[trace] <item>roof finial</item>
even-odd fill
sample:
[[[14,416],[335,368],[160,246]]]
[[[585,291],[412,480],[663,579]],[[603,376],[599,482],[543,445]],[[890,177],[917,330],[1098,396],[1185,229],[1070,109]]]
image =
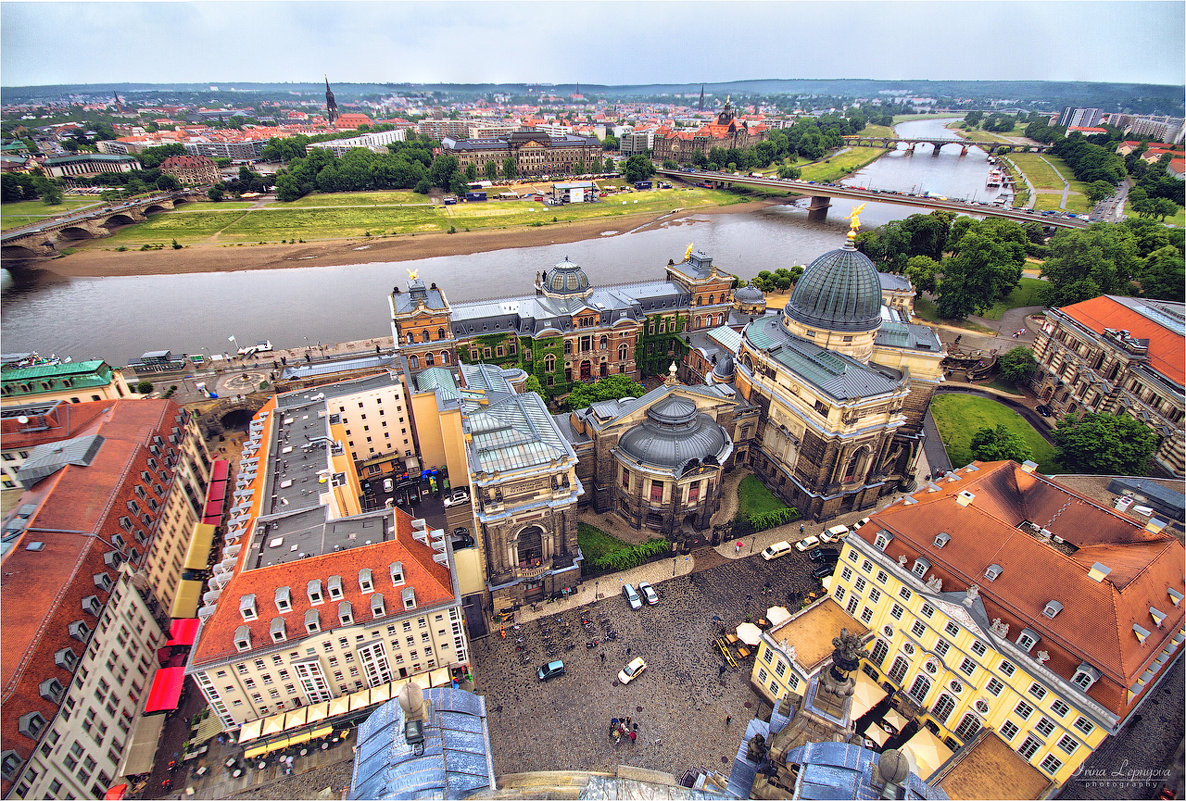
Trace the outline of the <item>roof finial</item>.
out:
[[[862,204],[853,208],[848,217],[850,224],[850,229],[846,236],[850,242],[855,239],[856,234],[860,227],[859,215],[863,210],[867,204]]]
[[[690,257],[693,250],[694,244],[690,242],[684,255],[683,261],[688,261]]]

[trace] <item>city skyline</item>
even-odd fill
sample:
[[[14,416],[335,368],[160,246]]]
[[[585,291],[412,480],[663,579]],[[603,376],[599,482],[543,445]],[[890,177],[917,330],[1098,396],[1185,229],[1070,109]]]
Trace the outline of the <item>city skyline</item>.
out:
[[[316,81],[327,72],[332,82],[643,84],[717,82],[753,79],[1040,80],[1179,85],[1186,81],[1185,5],[1174,2],[999,2],[942,4],[930,2],[711,2],[672,3],[576,2],[213,2],[6,2],[0,6],[3,28],[0,58],[4,86],[138,82],[227,84],[235,82]],[[122,35],[139,46],[110,47]]]

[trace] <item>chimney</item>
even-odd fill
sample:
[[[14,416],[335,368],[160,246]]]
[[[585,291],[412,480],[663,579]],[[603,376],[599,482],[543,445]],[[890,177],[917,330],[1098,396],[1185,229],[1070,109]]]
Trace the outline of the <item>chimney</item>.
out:
[[[1157,518],[1151,518],[1144,528],[1144,530],[1154,534],[1161,533],[1165,526],[1165,522]]]
[[[1089,578],[1097,582],[1102,582],[1110,573],[1112,569],[1099,562],[1093,563],[1093,565],[1088,574]]]
[[[1027,460],[1021,464],[1021,468],[1023,472],[1031,474],[1035,472],[1037,467],[1037,463],[1032,460]]]
[[[962,507],[966,507],[971,504],[974,499],[975,495],[967,490],[962,490],[956,497],[957,503]]]

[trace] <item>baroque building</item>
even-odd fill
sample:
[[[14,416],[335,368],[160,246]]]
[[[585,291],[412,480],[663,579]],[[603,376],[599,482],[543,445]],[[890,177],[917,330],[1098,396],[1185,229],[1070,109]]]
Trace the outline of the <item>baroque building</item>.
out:
[[[1035,340],[1034,354],[1039,366],[1030,383],[1034,392],[1058,414],[1097,412],[1128,415],[1148,425],[1159,437],[1154,459],[1178,479],[1186,475],[1186,433],[1183,429],[1183,419],[1186,414],[1186,304],[1167,301],[1106,295],[1061,308],[1049,310]]]
[[[653,158],[658,161],[672,160],[681,163],[689,163],[694,155],[701,155],[707,158],[712,148],[731,149],[743,149],[751,147],[766,138],[766,127],[760,123],[751,127],[746,121],[738,121],[729,98],[714,123],[709,123],[694,131],[679,131],[663,126],[656,130],[654,135]]]
[[[553,135],[544,132],[519,130],[507,135],[473,139],[454,139],[448,136],[441,140],[442,152],[456,157],[463,172],[469,164],[475,165],[480,175],[484,174],[487,164],[493,162],[502,174],[507,159],[512,159],[519,177],[533,177],[552,174],[574,174],[579,164],[587,165],[581,172],[587,171],[595,159],[600,161],[602,152],[601,143],[595,138],[571,134]]]
[[[923,439],[922,422],[931,398],[942,377],[943,346],[931,328],[902,321],[898,315],[882,312],[882,284],[874,264],[854,247],[857,208],[845,246],[820,256],[806,268],[781,314],[759,317],[742,329],[735,366],[737,387],[743,397],[760,409],[761,421],[750,456],[751,464],[767,485],[807,516],[819,519],[874,505],[879,498],[913,485],[913,466]]]

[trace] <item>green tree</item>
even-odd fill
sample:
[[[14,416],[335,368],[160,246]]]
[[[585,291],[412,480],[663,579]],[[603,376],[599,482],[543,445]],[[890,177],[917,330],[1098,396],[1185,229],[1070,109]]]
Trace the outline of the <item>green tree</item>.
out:
[[[1031,350],[1023,346],[1019,346],[1011,349],[1000,356],[998,363],[1001,378],[1014,385],[1018,385],[1031,377],[1037,368],[1037,363]]]
[[[1042,300],[1047,305],[1055,307],[1068,305],[1103,294],[1127,294],[1129,284],[1138,265],[1136,242],[1131,230],[1123,226],[1100,223],[1086,229],[1061,231],[1051,239],[1048,256],[1040,269],[1047,282],[1042,291]]]
[[[176,177],[169,175],[162,174],[155,181],[156,188],[163,191],[173,191],[181,188],[181,183]]]
[[[932,293],[936,291],[941,270],[941,263],[932,258],[920,255],[910,258],[906,268],[906,274],[918,292]]]
[[[56,181],[40,176],[34,176],[34,183],[38,194],[46,205],[57,205],[62,203],[64,198],[61,186]]]
[[[430,193],[432,188],[432,182],[427,178],[423,178],[414,187],[413,191],[419,194],[426,195]]]
[[[508,180],[514,180],[518,175],[518,169],[514,157],[507,156],[503,161],[502,170],[503,177]]]
[[[1179,301],[1186,296],[1186,263],[1181,252],[1175,247],[1168,245],[1150,253],[1143,262],[1139,275],[1142,294],[1147,297],[1169,300]]]
[[[484,173],[487,180],[494,182],[498,180],[499,176],[499,167],[497,162],[493,160],[486,162],[484,169]]]
[[[607,174],[613,174],[617,172],[614,160],[608,156],[605,158],[603,172]]]
[[[472,162],[466,166],[465,173],[467,181],[472,182],[476,181],[478,177],[477,165]]]
[[[224,190],[221,184],[213,186],[207,190],[207,197],[214,202],[222,202],[224,195]]]
[[[574,384],[568,397],[567,404],[569,409],[582,409],[598,401],[619,399],[625,397],[639,397],[645,393],[645,389],[636,381],[623,374],[616,374],[599,380],[590,384],[582,383]]]
[[[652,162],[644,156],[640,155],[633,155],[626,161],[625,176],[626,180],[631,183],[644,180],[653,175],[655,171]]]
[[[524,386],[526,392],[533,392],[542,396],[544,395],[542,384],[537,376],[533,375],[529,375],[526,380]]]
[[[161,163],[171,156],[178,156],[185,155],[185,148],[182,144],[176,143],[167,144],[146,148],[138,154],[138,158],[141,164],[145,169],[149,169],[159,167]]]
[[[1005,298],[1019,283],[1025,261],[1026,236],[1022,228],[1012,221],[987,219],[972,223],[955,243],[952,256],[942,263],[943,276],[938,288],[939,313],[945,318],[960,319],[972,314],[984,312],[998,300]]]
[[[778,168],[778,177],[783,179],[796,180],[800,178],[802,171],[797,167],[787,165],[783,165]]]
[[[154,386],[151,381],[143,380],[137,383],[136,388],[137,393],[144,395],[153,392]]]
[[[1082,415],[1068,415],[1059,421],[1051,436],[1058,448],[1058,459],[1065,468],[1072,471],[1101,474],[1145,474],[1149,460],[1157,445],[1157,436],[1148,426],[1128,416],[1089,412]]]
[[[984,427],[977,430],[971,439],[970,450],[975,459],[983,461],[1013,460],[1019,462],[1024,462],[1033,458],[1033,452],[1029,445],[1021,435],[1011,431],[1004,424],[994,427]]]
[[[458,171],[458,160],[456,156],[440,155],[434,159],[429,171],[429,179],[433,185],[445,189],[449,188],[454,173]]]
[[[1086,187],[1086,193],[1089,200],[1093,205],[1096,204],[1110,196],[1114,193],[1116,187],[1103,180],[1098,180],[1093,182]]]

